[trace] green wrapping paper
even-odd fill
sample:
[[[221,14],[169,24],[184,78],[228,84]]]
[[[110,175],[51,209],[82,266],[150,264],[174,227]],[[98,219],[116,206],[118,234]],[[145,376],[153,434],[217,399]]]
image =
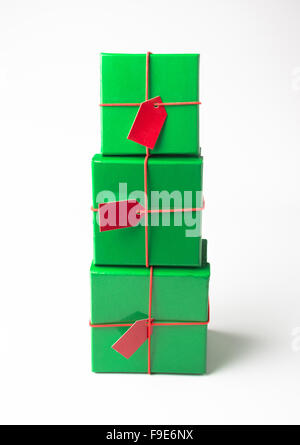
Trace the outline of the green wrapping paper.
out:
[[[190,102],[199,101],[199,54],[154,54],[150,56],[149,69],[149,98],[160,96],[163,102]],[[100,57],[101,68],[100,99],[100,104],[129,103],[142,103],[145,99],[145,80],[146,54],[114,54],[102,53]],[[197,155],[199,151],[199,105],[180,105],[176,106],[166,106],[167,118],[153,152],[156,155]],[[145,155],[145,147],[127,139],[130,130],[138,110],[138,106],[119,106],[117,107],[101,107],[101,152],[105,155]]]
[[[91,302],[92,324],[102,324],[129,323],[148,318],[149,288],[149,269],[136,267],[98,267],[92,264],[91,269],[91,283],[92,295]],[[208,318],[208,292],[210,272],[210,265],[206,263],[200,268],[154,268],[153,275],[152,307],[151,316],[157,322],[206,322]],[[206,347],[207,325],[185,325],[183,326],[154,326],[151,338],[151,373],[169,373],[202,374],[206,372]],[[148,364],[147,355],[147,340],[128,360],[111,347],[128,329],[128,327],[107,327],[92,328],[92,371],[97,372],[125,372],[146,373]],[[206,249],[206,243],[203,242],[203,248]]]
[[[155,266],[172,266],[199,267],[201,263],[201,212],[192,211],[186,213],[162,215],[163,214],[149,215],[149,264]],[[187,192],[191,198],[189,202],[184,199],[180,207],[199,208],[202,204],[202,158],[164,157],[150,157],[148,163],[148,200],[149,209],[162,209],[162,200],[158,203],[151,199],[151,191],[166,192],[171,193],[178,190],[184,198],[183,193]],[[101,199],[100,192],[108,191],[113,193],[114,198],[107,199],[107,202],[127,200],[133,191],[144,191],[144,157],[107,157],[98,154],[94,156],[92,163],[93,207],[97,208]],[[98,221],[98,213],[94,211],[94,264],[99,265],[125,265],[145,266],[145,229],[142,225],[110,231],[100,232]],[[127,190],[125,194],[120,195],[120,183],[126,185]],[[169,208],[174,208],[174,202],[171,198]],[[182,219],[182,224],[177,226],[179,217]],[[143,200],[139,199],[140,204],[144,205]]]

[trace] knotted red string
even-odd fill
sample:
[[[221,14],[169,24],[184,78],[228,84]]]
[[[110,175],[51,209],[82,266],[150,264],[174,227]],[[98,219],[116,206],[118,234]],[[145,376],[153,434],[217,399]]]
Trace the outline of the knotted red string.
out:
[[[146,209],[137,211],[136,215],[148,213],[148,214],[155,213],[173,213],[182,212],[182,213],[186,212],[201,211],[205,209],[205,201],[203,197],[203,206],[200,208],[192,208],[172,209],[157,209],[153,210],[149,209],[147,211],[145,210]],[[99,208],[95,208],[92,206],[91,205],[91,210],[94,212],[98,212],[99,210]]]
[[[209,324],[210,323],[210,319],[208,317],[208,321],[204,322],[159,322],[151,321],[151,326],[200,326],[198,325],[204,326]],[[130,327],[134,325],[134,323],[114,323],[96,324],[92,324],[90,320],[89,325],[92,328],[99,328],[120,327]]]
[[[204,322],[158,322],[151,320],[151,326],[155,327],[156,326],[205,326],[209,324],[210,322],[210,305],[208,301],[208,320]],[[99,328],[120,327],[130,327],[134,325],[134,323],[112,323],[96,324],[92,324],[90,320],[89,325],[92,328]]]

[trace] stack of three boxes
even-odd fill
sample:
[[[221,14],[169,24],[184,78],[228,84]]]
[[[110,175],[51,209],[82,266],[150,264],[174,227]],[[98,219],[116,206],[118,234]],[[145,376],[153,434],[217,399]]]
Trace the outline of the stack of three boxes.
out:
[[[101,154],[94,155],[92,167],[94,225],[94,259],[91,270],[92,371],[97,372],[118,372],[203,374],[206,370],[206,342],[209,317],[208,286],[211,268],[207,262],[207,242],[201,238],[201,217],[204,202],[202,192],[202,160],[199,149],[199,54],[142,55],[118,54],[101,54]],[[127,138],[140,106],[146,99],[155,97],[157,102],[161,100],[167,115],[153,151]],[[133,210],[135,217],[134,223],[128,216]],[[155,101],[154,112],[159,108]]]

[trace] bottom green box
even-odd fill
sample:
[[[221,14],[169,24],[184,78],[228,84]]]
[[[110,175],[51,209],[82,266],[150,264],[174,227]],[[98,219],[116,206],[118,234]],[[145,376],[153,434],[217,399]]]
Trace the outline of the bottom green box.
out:
[[[203,242],[203,257],[205,262],[201,268],[168,268],[154,267],[153,274],[152,307],[151,316],[154,320],[151,338],[151,373],[202,374],[206,372],[206,355],[207,325],[183,324],[188,323],[208,322],[208,292],[210,272],[210,267],[206,260],[206,243]],[[130,326],[110,326],[116,324],[129,324],[139,320],[148,319],[149,291],[149,269],[141,267],[116,267],[96,266],[92,264],[91,269],[91,287],[92,291],[91,306],[91,324],[102,327],[91,327],[92,335],[92,368],[93,372],[143,373],[148,372],[148,340],[128,359],[112,349],[112,345],[128,330]],[[167,323],[159,327],[154,323]],[[180,325],[172,325],[172,323],[184,323]]]

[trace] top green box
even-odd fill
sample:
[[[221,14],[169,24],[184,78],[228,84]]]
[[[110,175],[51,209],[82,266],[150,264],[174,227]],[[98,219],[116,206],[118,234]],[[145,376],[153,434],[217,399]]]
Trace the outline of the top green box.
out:
[[[149,62],[149,98],[160,96],[163,102],[190,102],[199,101],[199,54],[151,54]],[[101,53],[100,58],[101,68],[100,91],[100,104],[126,103],[140,103],[145,101],[145,88],[146,54],[119,54]],[[199,105],[177,105],[173,106],[166,106],[167,117],[155,147],[150,153],[156,155],[182,155],[195,156],[199,154]],[[101,154],[106,155],[145,155],[145,147],[127,139],[130,130],[138,110],[138,106],[111,106],[109,107],[100,107],[101,113]]]

